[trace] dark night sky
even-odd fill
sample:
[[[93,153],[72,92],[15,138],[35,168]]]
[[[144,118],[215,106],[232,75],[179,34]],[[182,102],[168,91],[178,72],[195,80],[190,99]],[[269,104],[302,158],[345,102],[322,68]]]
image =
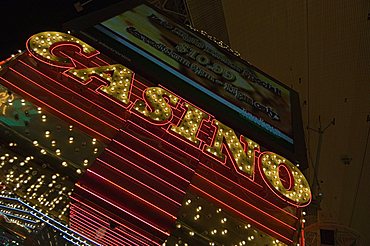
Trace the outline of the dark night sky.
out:
[[[77,17],[109,5],[119,1],[117,0],[94,0],[83,6],[83,10],[78,12],[75,7],[75,4],[87,2],[87,0],[83,1],[71,0],[51,0],[47,1],[43,0],[27,1],[21,1],[17,0],[13,1],[9,0],[4,0],[0,2],[1,26],[0,56],[0,60],[4,60],[19,50],[24,50],[26,40],[34,34],[42,31],[53,30],[62,31],[62,24]]]

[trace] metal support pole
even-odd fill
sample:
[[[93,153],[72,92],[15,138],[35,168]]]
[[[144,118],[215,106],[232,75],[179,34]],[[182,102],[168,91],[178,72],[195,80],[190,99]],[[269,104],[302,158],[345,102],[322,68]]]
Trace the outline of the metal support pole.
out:
[[[335,118],[332,119],[325,128],[322,129],[321,120],[320,115],[319,118],[319,127],[317,130],[308,127],[308,129],[318,133],[319,135],[318,143],[317,148],[315,161],[314,166],[314,175],[311,188],[313,194],[315,198],[319,197],[321,196],[321,192],[319,180],[318,178],[319,174],[319,164],[321,153],[322,144],[323,140],[323,136],[325,132],[331,125],[335,125]],[[316,192],[316,188],[317,186],[317,190]]]

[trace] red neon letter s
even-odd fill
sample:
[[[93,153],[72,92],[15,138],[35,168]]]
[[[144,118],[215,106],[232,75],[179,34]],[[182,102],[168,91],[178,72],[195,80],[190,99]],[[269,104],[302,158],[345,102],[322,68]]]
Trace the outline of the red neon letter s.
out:
[[[155,122],[161,124],[165,124],[171,119],[172,115],[172,111],[170,105],[175,106],[179,100],[176,96],[165,90],[159,87],[150,87],[145,90],[144,95],[146,101],[149,105],[146,105],[145,101],[139,100],[135,103],[134,108],[136,111]],[[164,96],[168,97],[168,103],[165,101]]]

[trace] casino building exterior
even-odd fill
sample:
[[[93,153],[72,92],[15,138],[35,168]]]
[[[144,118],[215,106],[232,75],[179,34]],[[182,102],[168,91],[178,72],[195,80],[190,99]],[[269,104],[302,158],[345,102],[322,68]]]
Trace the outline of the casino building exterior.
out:
[[[311,201],[310,187],[299,168],[306,168],[306,161],[298,97],[295,92],[241,59],[227,46],[202,32],[178,25],[153,7],[138,1],[132,1],[129,7],[122,3],[66,24],[73,33],[50,31],[38,33],[28,39],[25,51],[3,62],[0,73],[0,93],[1,105],[0,128],[0,190],[0,239],[3,244],[37,245],[117,245],[304,245],[304,209]]]

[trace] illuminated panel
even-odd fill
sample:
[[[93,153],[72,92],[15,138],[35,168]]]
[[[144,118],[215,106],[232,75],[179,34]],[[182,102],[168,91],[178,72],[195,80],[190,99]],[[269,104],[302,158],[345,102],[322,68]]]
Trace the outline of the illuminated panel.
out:
[[[194,193],[188,192],[184,200],[183,206],[180,211],[179,217],[176,223],[176,228],[166,242],[166,245],[217,245],[221,244],[226,245],[277,245],[282,246],[286,244],[256,228],[250,221],[242,220],[203,197]]]
[[[102,151],[104,147],[97,140],[83,133],[67,123],[27,101],[4,87],[0,86],[1,103],[0,130],[1,137],[0,142],[0,175],[5,178],[1,181],[16,194],[30,202],[34,203],[44,211],[52,214],[65,221],[69,202],[68,196],[72,193],[74,182]]]
[[[69,243],[69,244],[81,246],[96,245],[95,241],[91,241],[62,224],[54,219],[32,207],[20,199],[15,197],[12,193],[3,190],[0,195],[0,223],[2,213],[5,217],[5,222],[8,223],[7,228],[22,238],[23,243],[18,245],[28,244],[37,245],[45,245],[45,240],[51,245],[57,245]]]
[[[222,113],[217,112],[219,108],[234,119],[247,125],[254,125],[257,130],[267,132],[266,137],[285,142],[292,146],[294,142],[292,118],[292,96],[294,92],[241,59],[226,52],[213,42],[207,38],[174,22],[152,7],[145,4],[136,4],[132,9],[123,8],[120,14],[115,16],[110,12],[110,17],[98,24],[84,25],[92,28],[84,32],[96,34],[102,37],[99,41],[115,53],[121,54],[132,62],[141,71],[156,79],[158,78],[171,77],[172,81],[167,82],[168,87],[177,92],[189,96],[206,97],[213,103],[203,106],[221,117]],[[162,74],[153,74],[140,67],[139,60],[145,59],[145,64],[153,70],[160,70]],[[237,127],[237,123],[233,123],[234,127]],[[194,95],[187,92],[191,91]]]

